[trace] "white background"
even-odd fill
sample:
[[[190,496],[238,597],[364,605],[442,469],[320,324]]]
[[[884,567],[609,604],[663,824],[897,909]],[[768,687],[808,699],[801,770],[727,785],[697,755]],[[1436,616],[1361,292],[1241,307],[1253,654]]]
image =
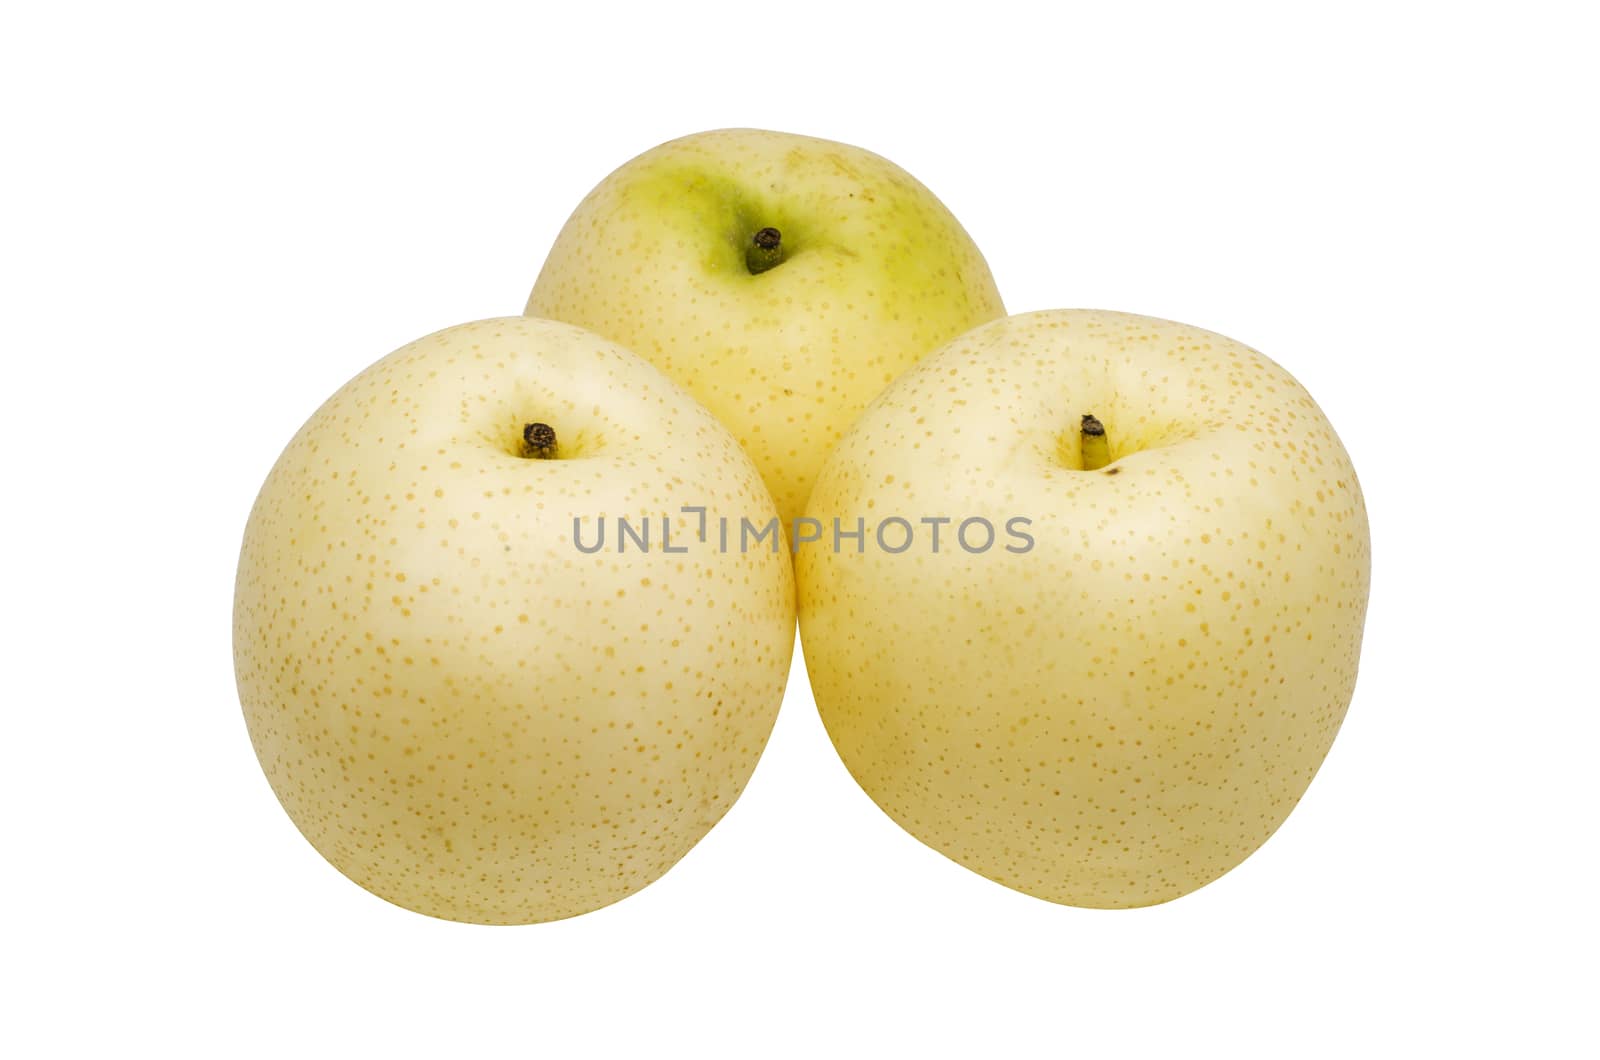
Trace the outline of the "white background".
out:
[[[4,1003],[0,1051],[9,1056],[1036,1056],[1595,1055],[1596,616],[1594,399],[1600,343],[1594,42],[1576,4],[1057,4],[1024,9],[987,0],[941,16],[928,4],[890,16],[864,3],[603,9],[600,5],[14,4],[0,22],[3,607]],[[366,895],[319,858],[283,815],[254,761],[232,685],[229,612],[238,542],[253,494],[285,441],[325,396],[378,356],[422,334],[468,319],[518,312],[554,234],[585,191],[623,160],[674,135],[746,124],[841,139],[887,155],[935,189],[985,250],[1011,310],[1093,305],[1177,318],[1245,340],[1289,367],[1319,399],[1354,455],[1371,509],[1376,566],[1362,675],[1345,728],[1307,798],[1276,837],[1230,876],[1168,906],[1124,913],[1057,908],[981,880],[909,839],[854,787],[829,747],[798,662],[777,730],[746,795],[716,830],[661,882],[609,909],[559,924],[496,930],[431,921]]]

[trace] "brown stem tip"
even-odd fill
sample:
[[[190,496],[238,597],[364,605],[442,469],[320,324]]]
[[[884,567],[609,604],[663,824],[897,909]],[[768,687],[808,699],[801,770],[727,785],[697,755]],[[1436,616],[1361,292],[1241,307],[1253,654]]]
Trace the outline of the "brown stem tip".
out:
[[[1109,443],[1104,425],[1093,414],[1084,414],[1081,420],[1081,463],[1084,470],[1100,470],[1110,463]]]
[[[755,233],[752,242],[747,246],[745,257],[748,270],[752,275],[758,275],[774,267],[783,261],[785,254],[780,231],[773,227],[763,227]]]
[[[524,451],[526,456],[537,459],[549,459],[555,457],[557,450],[557,440],[553,427],[541,422],[527,423],[523,430]]]

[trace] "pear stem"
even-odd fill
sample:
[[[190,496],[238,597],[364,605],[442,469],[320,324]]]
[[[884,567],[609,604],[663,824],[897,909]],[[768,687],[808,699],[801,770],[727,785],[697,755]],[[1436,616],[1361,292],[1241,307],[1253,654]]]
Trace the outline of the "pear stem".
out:
[[[1109,445],[1104,426],[1093,414],[1084,414],[1081,421],[1081,448],[1083,469],[1091,471],[1100,470],[1110,463]]]
[[[551,459],[557,455],[557,440],[553,427],[541,422],[533,422],[525,425],[523,431],[523,456],[527,458],[540,459]]]
[[[781,234],[778,229],[766,226],[755,233],[751,243],[746,247],[746,262],[748,270],[752,275],[757,275],[770,269],[783,261],[783,249],[781,243]]]

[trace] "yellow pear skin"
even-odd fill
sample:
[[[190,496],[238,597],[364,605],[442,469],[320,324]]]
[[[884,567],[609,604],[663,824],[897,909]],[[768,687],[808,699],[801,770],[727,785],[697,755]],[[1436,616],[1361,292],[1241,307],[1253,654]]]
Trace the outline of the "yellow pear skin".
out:
[[[324,857],[358,884],[396,904],[436,917],[492,925],[566,918],[620,900],[661,876],[723,816],[743,789],[769,736],[783,692],[793,645],[794,599],[790,559],[763,549],[721,551],[698,541],[696,518],[680,518],[665,552],[659,518],[690,504],[762,525],[777,515],[756,470],[729,433],[675,383],[623,348],[569,325],[517,317],[460,325],[417,341],[380,360],[334,395],[295,436],[268,476],[248,521],[238,568],[234,614],[235,673],[250,737],[269,782],[294,823]],[[613,523],[603,549],[588,555],[574,546],[574,517],[584,546],[594,546],[600,516],[653,522],[652,549],[617,551]]]
[[[1005,313],[990,270],[970,237],[935,195],[898,166],[866,150],[825,140],[767,131],[734,129],[697,134],[664,144],[624,164],[588,195],[560,232],[527,302],[527,314],[577,323],[619,342],[662,368],[729,426],[761,471],[787,524],[800,514],[826,453],[876,394],[915,361],[970,328]]]
[[[1238,865],[1284,822],[1328,753],[1352,697],[1368,596],[1370,549],[1366,511],[1351,460],[1312,397],[1282,368],[1247,346],[1194,327],[1141,316],[1095,311],[1046,311],[979,326],[916,366],[880,396],[830,455],[811,496],[807,515],[850,532],[864,519],[867,548],[807,545],[796,558],[803,648],[820,715],[848,770],[878,805],[919,840],[985,877],[1052,902],[1104,908],[1154,905],[1189,893]],[[925,525],[909,550],[890,555],[874,545],[874,526],[890,518],[952,517],[936,555]],[[985,517],[998,531],[994,547],[969,553],[955,537],[960,521]],[[976,548],[986,538],[975,523],[966,538]]]

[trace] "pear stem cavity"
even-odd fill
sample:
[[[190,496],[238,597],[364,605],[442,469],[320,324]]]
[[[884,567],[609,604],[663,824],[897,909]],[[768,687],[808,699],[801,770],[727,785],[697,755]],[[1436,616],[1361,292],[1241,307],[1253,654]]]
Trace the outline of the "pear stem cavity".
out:
[[[553,427],[541,422],[533,422],[525,425],[522,434],[522,456],[526,458],[539,459],[551,459],[557,456],[557,440]]]
[[[746,262],[748,270],[753,276],[769,270],[783,261],[783,250],[780,231],[773,227],[764,227],[755,233],[753,239],[746,249]]]
[[[1104,425],[1092,414],[1084,414],[1081,420],[1081,449],[1083,469],[1089,471],[1100,470],[1110,463],[1109,445]]]

